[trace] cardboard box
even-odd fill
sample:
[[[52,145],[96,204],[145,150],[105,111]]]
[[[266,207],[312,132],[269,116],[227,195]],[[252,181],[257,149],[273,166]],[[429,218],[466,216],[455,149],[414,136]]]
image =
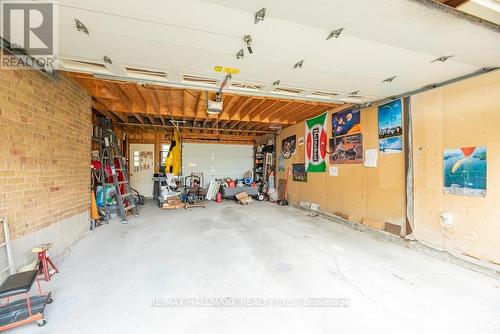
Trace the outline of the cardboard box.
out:
[[[243,205],[247,205],[254,200],[250,197],[248,195],[246,192],[242,192],[235,195],[235,196],[239,203]]]

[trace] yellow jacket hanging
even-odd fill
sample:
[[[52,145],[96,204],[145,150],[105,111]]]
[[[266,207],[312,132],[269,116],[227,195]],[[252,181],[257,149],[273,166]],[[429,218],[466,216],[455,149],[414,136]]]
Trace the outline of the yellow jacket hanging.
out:
[[[179,175],[181,170],[181,150],[180,148],[181,144],[179,138],[177,129],[174,129],[173,138],[170,145],[169,152],[165,161],[165,173],[171,173],[175,175]]]

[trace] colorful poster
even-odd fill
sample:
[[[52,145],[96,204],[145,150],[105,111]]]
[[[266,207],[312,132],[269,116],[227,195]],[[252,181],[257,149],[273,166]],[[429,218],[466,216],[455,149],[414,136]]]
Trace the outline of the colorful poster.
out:
[[[292,164],[292,169],[293,181],[302,182],[307,182],[307,173],[306,169],[305,164]]]
[[[331,138],[329,141],[331,154],[330,155],[330,162],[333,164],[354,164],[363,162],[363,155],[362,134],[358,133],[358,134],[344,136],[340,138]]]
[[[465,147],[454,149],[445,149],[443,154],[444,178],[444,192],[450,194],[485,197],[487,185],[487,151],[486,147]]]
[[[360,122],[361,114],[360,110],[353,110],[349,109],[349,110],[339,112],[332,114],[332,137],[336,137],[341,136],[348,134],[361,133],[361,127]]]
[[[286,157],[288,157],[295,152],[296,146],[296,135],[293,135],[283,139],[282,144],[282,154]]]
[[[306,143],[305,166],[307,172],[325,172],[326,168],[326,161],[325,163],[327,144],[327,135],[326,131],[327,127],[327,113],[323,114],[305,121],[305,137]]]
[[[379,144],[380,153],[399,153],[403,151],[402,130],[402,104],[401,100],[396,100],[378,107]]]

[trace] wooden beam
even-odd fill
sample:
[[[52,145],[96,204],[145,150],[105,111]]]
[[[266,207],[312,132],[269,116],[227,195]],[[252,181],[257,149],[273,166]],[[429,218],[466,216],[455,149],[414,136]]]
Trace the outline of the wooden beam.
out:
[[[120,102],[122,104],[129,110],[132,111],[132,102],[130,99],[123,90],[122,91],[118,84],[110,83],[106,83],[106,87]]]
[[[228,105],[228,106],[230,105],[233,98],[234,97],[230,96],[226,98],[226,102]],[[219,122],[219,116],[215,121],[214,123],[213,121],[212,128],[214,128]],[[221,116],[222,118],[222,113]],[[224,108],[223,109],[224,111]]]
[[[129,83],[124,86],[125,88],[133,98],[134,101],[141,109],[146,110],[147,106],[145,101],[136,84],[131,84]]]
[[[221,114],[221,119],[231,119],[231,116],[234,115],[234,109],[238,103],[241,99],[241,97],[239,96],[228,96],[224,98],[224,106],[223,110]]]
[[[161,105],[158,98],[157,91],[153,89],[152,92],[151,90],[153,104],[155,105],[155,110],[157,110],[158,114],[159,117],[163,125],[164,124],[165,126],[165,121],[162,115],[161,110]]]
[[[290,101],[283,105],[282,107],[278,108],[272,112],[268,115],[268,120],[271,120],[272,118],[273,117],[279,113],[283,110],[291,105],[295,104],[295,102],[291,101]]]
[[[313,106],[310,108],[308,108],[298,113],[293,117],[288,119],[289,124],[290,123],[294,123],[302,121],[311,117],[312,117],[316,116],[325,111],[324,107]]]
[[[93,101],[92,104],[93,109],[94,109],[100,113],[104,116],[109,118],[114,122],[123,121],[119,118],[114,114],[108,111],[106,107],[101,104],[101,103],[97,101]]]
[[[254,113],[249,115],[250,121],[254,121],[257,120],[257,116],[258,117],[267,111],[274,107],[279,103],[283,102],[281,101],[275,101],[268,106],[269,107],[263,108],[263,109],[259,111],[255,111]]]
[[[181,108],[182,112],[182,120],[185,121],[186,110],[185,109],[187,96],[186,90],[181,91],[183,92]]]
[[[295,116],[300,109],[304,109],[304,105],[299,103],[293,106],[293,107],[286,111],[281,114],[280,117],[274,119],[269,121],[285,122],[288,122],[289,118]]]
[[[103,99],[99,99],[101,100],[98,100],[106,109],[118,118],[123,122],[128,122],[128,118],[125,114],[120,112],[116,112],[112,103],[110,104],[108,100]]]
[[[158,99],[158,98],[155,91],[153,90],[147,90],[147,93],[152,102],[152,104],[156,113],[159,113],[160,111],[160,105]]]
[[[175,127],[172,125],[146,124],[132,123],[122,122],[118,122],[117,125],[129,127],[134,127],[146,129],[146,128],[153,129],[153,128],[161,130],[162,129],[170,129]],[[273,131],[262,131],[242,129],[234,129],[230,132],[240,133],[247,132],[259,134],[269,134],[276,133]],[[189,126],[184,126],[180,125],[179,128],[182,129],[196,130],[200,130],[200,128]],[[219,130],[211,128],[204,128],[205,133],[219,132]]]
[[[204,115],[201,115],[202,111],[202,108],[204,104],[204,97],[205,93],[204,92],[200,92],[198,98],[195,109],[195,120],[197,120],[199,118],[203,118]]]
[[[345,105],[341,105],[336,108],[329,108],[321,107],[316,110],[312,111],[308,111],[305,113],[303,112],[299,114],[293,118],[292,117],[289,122],[296,123],[303,121],[308,118],[316,116],[325,112],[326,111],[333,113],[345,110],[352,108],[353,104],[343,104]]]
[[[251,109],[249,110],[248,114],[251,114],[252,113],[264,103],[268,100],[264,99],[262,99],[260,102]]]
[[[254,100],[253,97],[248,97],[240,107],[236,110],[234,115],[239,118],[242,119],[252,111],[250,110],[254,110],[253,108],[251,109],[244,109]]]
[[[142,115],[135,113],[133,113],[133,116],[142,124],[144,124],[144,119]]]

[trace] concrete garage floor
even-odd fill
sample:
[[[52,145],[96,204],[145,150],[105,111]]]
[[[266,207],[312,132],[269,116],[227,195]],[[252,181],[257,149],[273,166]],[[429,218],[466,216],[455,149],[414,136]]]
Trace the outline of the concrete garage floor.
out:
[[[273,333],[500,333],[500,282],[484,275],[381,240],[375,237],[289,207],[285,209],[269,203],[253,203],[246,207],[230,202],[219,204],[212,203],[205,209],[162,211],[150,204],[143,208],[141,216],[122,226],[117,220],[88,235],[75,245],[70,255],[59,265],[62,272],[46,285],[53,293],[55,302],[46,309],[47,326],[40,328],[33,324],[10,332],[16,334],[31,333]],[[154,298],[185,298],[208,297],[244,297],[248,298],[293,297],[348,298],[350,307],[310,308],[258,307],[237,308],[165,307],[152,306]]]

